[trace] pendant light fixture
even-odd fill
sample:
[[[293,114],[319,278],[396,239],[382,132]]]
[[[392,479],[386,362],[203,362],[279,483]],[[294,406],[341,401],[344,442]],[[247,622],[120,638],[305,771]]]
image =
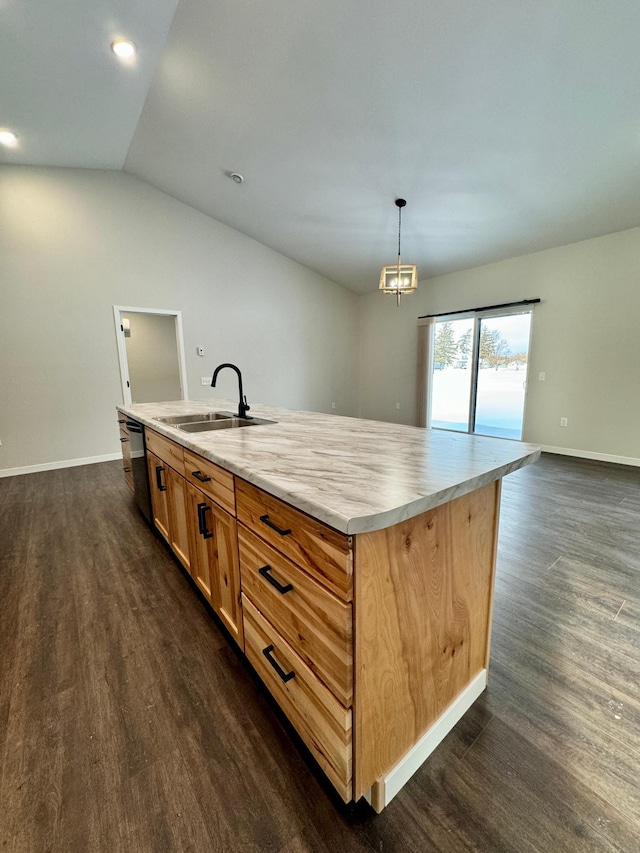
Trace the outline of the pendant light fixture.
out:
[[[388,294],[395,294],[399,307],[401,294],[412,294],[417,288],[417,265],[401,264],[401,217],[402,209],[407,203],[405,199],[396,199],[395,203],[398,208],[398,254],[396,263],[383,266],[380,279],[379,289]]]

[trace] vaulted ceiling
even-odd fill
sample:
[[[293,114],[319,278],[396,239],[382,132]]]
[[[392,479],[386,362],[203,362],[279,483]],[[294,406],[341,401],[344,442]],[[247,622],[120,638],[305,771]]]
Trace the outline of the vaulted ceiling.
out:
[[[91,0],[0,0],[0,125],[19,135],[18,147],[0,150],[0,163],[124,169],[160,189],[359,293],[375,291],[381,265],[396,258],[397,196],[408,200],[403,216],[403,259],[417,263],[421,277],[473,266],[640,225],[640,4],[635,0],[520,0],[269,0]],[[111,41],[122,34],[138,46],[136,61],[121,65],[109,50]],[[230,180],[231,171],[245,176],[242,185]]]

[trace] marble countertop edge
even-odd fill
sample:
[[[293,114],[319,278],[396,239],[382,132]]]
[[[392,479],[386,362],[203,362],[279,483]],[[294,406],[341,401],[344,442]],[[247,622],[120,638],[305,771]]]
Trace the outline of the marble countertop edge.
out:
[[[237,411],[237,402],[218,399],[211,402],[193,401],[125,405],[117,404],[116,409],[177,443],[348,536],[379,530],[416,516],[496,480],[536,461],[541,448],[519,442],[431,430],[354,418],[255,405],[250,414],[277,421],[273,424],[192,434],[155,420],[159,416],[210,411]],[[317,435],[317,442],[310,443],[309,437]]]

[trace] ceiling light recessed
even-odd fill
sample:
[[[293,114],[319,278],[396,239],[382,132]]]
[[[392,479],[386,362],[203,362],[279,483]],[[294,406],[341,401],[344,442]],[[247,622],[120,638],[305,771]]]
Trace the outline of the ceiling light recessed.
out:
[[[241,184],[244,180],[243,176],[237,173],[230,173],[229,177],[237,184]]]
[[[6,129],[0,129],[0,144],[1,144],[7,147],[16,147],[18,142],[17,136],[13,131]]]
[[[134,43],[125,39],[117,39],[112,43],[111,48],[112,50],[119,58],[126,59],[132,58],[136,54],[137,50]]]

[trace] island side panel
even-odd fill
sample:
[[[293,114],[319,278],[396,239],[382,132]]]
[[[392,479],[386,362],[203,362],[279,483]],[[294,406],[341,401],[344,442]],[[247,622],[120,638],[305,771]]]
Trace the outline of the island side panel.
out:
[[[387,529],[355,536],[354,603],[355,653],[354,666],[354,798],[359,798],[379,779],[389,772],[485,666],[488,656],[501,482],[496,481],[471,493]]]

